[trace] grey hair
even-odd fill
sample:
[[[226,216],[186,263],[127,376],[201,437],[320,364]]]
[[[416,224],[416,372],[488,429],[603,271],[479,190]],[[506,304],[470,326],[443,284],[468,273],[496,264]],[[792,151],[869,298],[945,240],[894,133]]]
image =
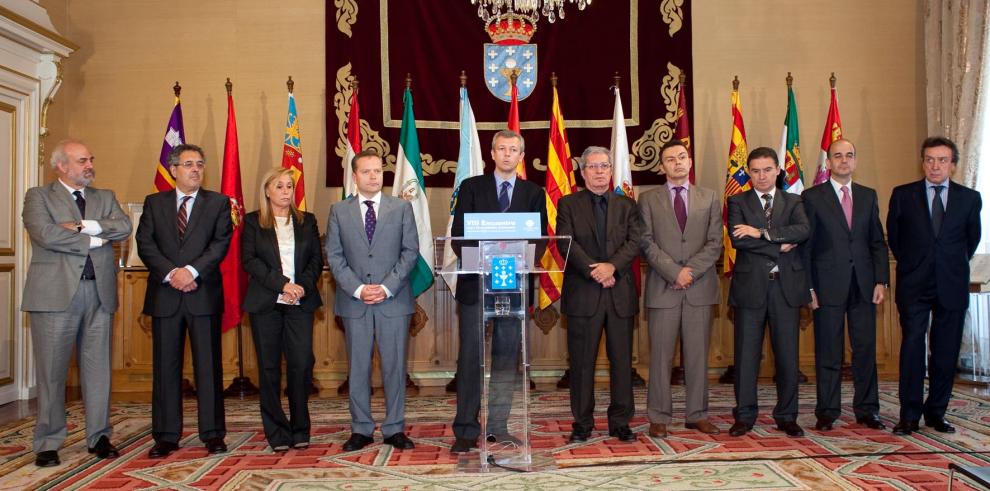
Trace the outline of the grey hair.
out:
[[[525,142],[524,138],[520,134],[508,129],[503,129],[494,134],[492,141],[492,149],[494,149],[496,140],[500,138],[506,139],[510,139],[515,138],[519,140],[520,144],[520,152],[525,153]]]
[[[595,154],[604,154],[611,159],[611,153],[609,149],[604,147],[598,146],[588,146],[583,152],[578,162],[580,171],[584,169],[586,160],[590,155]]]
[[[65,150],[66,146],[73,144],[85,145],[81,140],[70,138],[59,141],[51,152],[50,163],[52,169],[56,169],[59,163],[68,163],[68,156]]]
[[[202,148],[193,144],[184,143],[176,146],[171,149],[168,155],[167,160],[169,167],[179,165],[179,159],[182,153],[186,151],[196,151],[204,161],[206,161],[206,157]]]

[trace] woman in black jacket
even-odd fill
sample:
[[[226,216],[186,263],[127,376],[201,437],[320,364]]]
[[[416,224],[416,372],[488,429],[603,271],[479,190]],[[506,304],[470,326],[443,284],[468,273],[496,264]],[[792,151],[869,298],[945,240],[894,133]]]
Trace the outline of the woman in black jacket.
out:
[[[317,286],[323,266],[319,235],[315,215],[297,209],[294,204],[294,183],[291,169],[277,167],[267,172],[263,177],[259,195],[260,210],[245,215],[241,241],[243,267],[250,277],[243,307],[249,314],[259,367],[261,416],[266,437],[273,451],[284,452],[291,447],[299,449],[309,446],[310,426],[308,402],[315,359],[312,348],[313,312],[323,304]],[[284,355],[287,367],[287,390],[290,412],[288,419],[282,408],[280,397],[281,379],[281,360]]]

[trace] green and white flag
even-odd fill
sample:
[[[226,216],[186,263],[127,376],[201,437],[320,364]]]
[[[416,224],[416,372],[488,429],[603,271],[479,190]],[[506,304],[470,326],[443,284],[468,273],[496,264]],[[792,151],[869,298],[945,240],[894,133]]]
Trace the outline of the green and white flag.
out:
[[[418,296],[432,285],[434,281],[432,264],[434,260],[434,246],[427,198],[420,157],[420,151],[413,112],[413,104],[411,90],[407,87],[404,94],[404,110],[392,194],[411,203],[416,221],[419,243],[419,258],[410,276],[411,290],[414,296]]]

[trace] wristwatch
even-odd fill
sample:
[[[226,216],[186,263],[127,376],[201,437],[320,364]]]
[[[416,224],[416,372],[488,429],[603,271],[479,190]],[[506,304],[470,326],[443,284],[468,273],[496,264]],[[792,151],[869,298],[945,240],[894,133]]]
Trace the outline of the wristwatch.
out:
[[[82,229],[84,228],[82,223],[80,222],[82,221],[76,221],[75,224],[76,229],[77,233],[81,233]]]

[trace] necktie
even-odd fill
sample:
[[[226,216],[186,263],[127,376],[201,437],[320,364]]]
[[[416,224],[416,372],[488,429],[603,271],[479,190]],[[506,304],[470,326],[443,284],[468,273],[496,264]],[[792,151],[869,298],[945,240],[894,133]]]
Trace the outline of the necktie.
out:
[[[684,188],[683,186],[677,186],[673,188],[675,190],[674,205],[674,212],[681,232],[683,233],[686,225],[687,215],[685,202],[682,195]]]
[[[187,203],[191,196],[184,196],[179,207],[177,218],[177,222],[179,237],[180,240],[183,240],[186,230],[188,219]]]
[[[763,207],[767,226],[767,228],[771,228],[772,204],[772,196],[768,193],[762,194],[762,198],[765,202]]]
[[[600,254],[599,259],[607,257],[606,244],[606,231],[607,209],[607,198],[603,195],[593,195],[594,210]]]
[[[365,216],[365,229],[369,245],[372,241],[377,223],[377,218],[374,209],[374,201],[368,200],[362,202],[368,207]]]
[[[940,196],[945,187],[944,185],[938,185],[933,187],[935,193],[934,196],[931,207],[932,210],[931,217],[934,234],[938,236],[943,221],[945,212],[944,205]]]
[[[841,202],[841,206],[848,226],[851,231],[852,225],[852,216],[853,208],[851,194],[850,194],[848,186],[843,185],[840,189],[842,194]]]
[[[86,202],[80,190],[77,190],[72,193],[75,197],[76,204],[79,210],[81,217],[85,219]],[[82,277],[89,279],[95,278],[95,271],[93,263],[90,256],[87,255]]]
[[[505,212],[509,209],[510,205],[510,200],[509,196],[508,191],[511,186],[510,182],[506,181],[501,184],[500,191],[498,197],[498,201],[501,212]]]

